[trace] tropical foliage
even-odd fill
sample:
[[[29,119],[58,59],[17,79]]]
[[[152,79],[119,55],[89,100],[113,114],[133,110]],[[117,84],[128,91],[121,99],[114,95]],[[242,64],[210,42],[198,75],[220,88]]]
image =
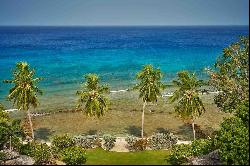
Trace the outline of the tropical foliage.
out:
[[[53,158],[50,148],[46,143],[41,143],[43,144],[35,144],[35,145],[32,149],[32,155],[31,155],[34,159],[35,160],[35,164],[41,165],[42,164],[51,164],[53,160]]]
[[[62,154],[60,155],[60,159],[68,165],[81,165],[85,164],[87,159],[86,157],[85,150],[80,147],[76,146],[71,146],[73,147],[69,147],[63,150]]]
[[[88,74],[86,75],[85,76],[86,81],[83,85],[83,90],[77,91],[76,95],[77,94],[79,96],[78,105],[77,107],[80,108],[85,102],[84,112],[89,116],[97,116],[98,118],[104,115],[105,113],[108,109],[109,100],[108,99],[104,94],[109,93],[109,87],[106,85],[99,85],[99,77],[95,74]]]
[[[4,111],[4,107],[0,102],[0,111]]]
[[[186,119],[191,119],[192,121],[193,135],[195,140],[195,126],[194,128],[195,123],[195,119],[199,117],[205,110],[203,103],[199,96],[199,88],[205,83],[201,80],[197,80],[197,79],[194,73],[190,75],[187,71],[183,71],[178,73],[178,79],[173,81],[173,84],[178,87],[178,88],[169,99],[171,103],[177,101],[177,105],[175,106],[175,110],[179,115],[181,118]]]
[[[24,134],[22,128],[20,126],[20,120],[13,119],[9,117],[8,113],[4,112],[3,109],[0,108],[1,109],[0,112],[0,149],[1,149],[8,144],[11,151],[12,147],[13,139],[19,139],[18,137],[22,138]]]
[[[108,134],[104,135],[103,136],[104,144],[103,145],[104,149],[109,151],[110,150],[115,146],[116,138],[115,136]]]
[[[66,134],[62,135],[57,135],[52,138],[52,148],[55,153],[59,153],[64,149],[68,147],[76,145],[75,144],[74,139],[70,136]]]
[[[168,156],[167,161],[174,165],[187,164],[189,158],[192,157],[196,156],[205,155],[214,150],[213,143],[213,141],[208,139],[198,139],[191,142],[193,143],[190,144],[178,144],[173,146],[170,156]]]
[[[97,146],[99,142],[101,142],[99,138],[98,139],[97,135],[78,135],[80,136],[75,136],[74,138],[75,144],[85,149],[88,149],[93,148]]]
[[[215,144],[219,151],[220,156],[223,161],[227,164],[241,164],[245,165],[249,164],[249,37],[241,37],[239,41],[230,45],[229,47],[224,49],[223,55],[218,58],[215,64],[216,70],[212,71],[211,69],[207,71],[210,75],[210,84],[219,90],[219,94],[215,96],[214,100],[217,105],[222,111],[227,112],[233,113],[235,116],[224,120],[219,131],[217,133],[215,137]]]
[[[33,129],[30,112],[31,105],[32,106],[37,108],[38,102],[39,104],[37,96],[38,94],[42,94],[42,91],[38,88],[36,84],[42,79],[40,78],[34,78],[35,70],[31,70],[27,62],[18,62],[15,69],[13,73],[13,79],[11,80],[6,80],[3,82],[14,84],[14,88],[13,86],[9,91],[8,100],[13,101],[13,105],[14,105],[20,110],[22,110],[27,111],[31,132],[32,138],[34,138],[34,134]]]
[[[172,135],[174,134],[169,132],[167,133],[156,133],[152,135],[149,139],[149,147],[154,150],[164,149],[166,148],[170,148],[175,144],[177,143],[178,139],[175,135]]]
[[[228,47],[223,50],[223,54],[218,58],[215,64],[215,70],[208,69],[208,73],[210,76],[210,84],[218,90],[219,94],[215,96],[214,100],[217,105],[221,109],[226,112],[233,112],[236,108],[238,104],[245,100],[249,98],[249,37],[241,37],[238,42],[232,44]]]
[[[249,163],[249,121],[245,121],[245,118],[242,119],[238,117],[231,117],[233,118],[228,118],[224,120],[219,131],[217,133],[215,137],[215,144],[218,149],[219,147],[219,151],[221,159],[227,164],[242,165],[248,165]],[[241,112],[248,113],[249,115],[249,106],[248,108],[249,103],[245,103],[238,107],[237,109],[241,109],[240,113]]]
[[[165,90],[165,86],[161,81],[161,80],[163,76],[160,70],[161,69],[154,69],[152,65],[148,64],[149,65],[145,65],[141,71],[137,73],[136,78],[136,79],[140,81],[133,89],[138,90],[139,90],[139,98],[142,98],[143,102],[142,119],[142,125],[141,136],[143,139],[144,125],[144,117],[145,107],[148,102],[152,102],[153,103],[157,102],[157,98],[161,95],[161,92],[164,88]]]

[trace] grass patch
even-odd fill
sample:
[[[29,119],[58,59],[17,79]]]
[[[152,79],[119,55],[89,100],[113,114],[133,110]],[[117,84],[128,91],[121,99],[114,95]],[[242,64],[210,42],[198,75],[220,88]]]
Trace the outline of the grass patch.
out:
[[[96,149],[87,150],[87,160],[86,164],[89,165],[164,165],[168,164],[166,160],[165,160],[167,156],[168,156],[170,152],[166,150],[150,150],[138,152],[116,152],[106,151],[100,148],[96,148]]]

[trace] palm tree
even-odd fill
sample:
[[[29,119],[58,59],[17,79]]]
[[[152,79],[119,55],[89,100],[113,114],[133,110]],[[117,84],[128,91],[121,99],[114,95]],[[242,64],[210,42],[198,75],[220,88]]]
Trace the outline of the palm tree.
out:
[[[13,79],[11,80],[4,80],[5,83],[10,83],[14,84],[14,88],[13,86],[9,91],[8,100],[13,101],[13,105],[14,105],[20,110],[22,110],[27,111],[27,115],[29,120],[30,128],[32,136],[32,139],[34,139],[33,125],[32,124],[30,110],[31,106],[35,109],[39,103],[38,100],[37,96],[38,94],[42,95],[42,91],[35,85],[42,79],[40,78],[34,78],[35,70],[33,69],[31,70],[28,63],[26,62],[18,62],[17,64],[16,62],[16,67],[13,73]]]
[[[148,64],[146,65],[144,65],[143,69],[139,72],[137,73],[136,78],[136,79],[140,81],[133,89],[139,90],[139,98],[142,98],[143,102],[142,119],[142,121],[141,126],[142,124],[141,136],[143,139],[144,123],[144,115],[146,104],[149,102],[153,102],[153,103],[157,102],[157,98],[161,95],[161,90],[165,89],[165,85],[160,81],[163,75],[162,74],[160,70],[161,69],[154,69],[152,65]]]
[[[0,102],[0,111],[4,111],[4,107]]]
[[[201,115],[205,110],[204,106],[201,99],[199,97],[199,88],[205,83],[201,80],[197,80],[197,79],[194,73],[190,75],[187,71],[183,71],[178,73],[178,79],[173,81],[173,84],[178,87],[178,88],[169,99],[172,104],[175,100],[176,101],[178,102],[176,106],[175,105],[175,110],[179,115],[181,118],[186,119],[190,119],[191,117],[192,122],[193,136],[195,140],[195,126],[194,128],[195,123],[195,119]]]
[[[84,106],[85,113],[89,116],[92,117],[92,116],[100,118],[102,116],[104,116],[105,112],[108,111],[109,101],[107,96],[104,95],[110,92],[108,85],[99,85],[99,77],[95,74],[86,74],[85,76],[86,82],[81,85],[83,85],[82,88],[84,89],[77,91],[76,95],[77,94],[79,96],[77,108]]]

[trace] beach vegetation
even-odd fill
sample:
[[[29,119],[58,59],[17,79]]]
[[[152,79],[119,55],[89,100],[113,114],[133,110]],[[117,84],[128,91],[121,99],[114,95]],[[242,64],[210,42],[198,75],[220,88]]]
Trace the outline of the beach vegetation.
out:
[[[61,160],[67,164],[68,165],[81,165],[85,164],[87,159],[86,157],[86,153],[84,149],[78,146],[70,146],[72,147],[65,148],[61,154],[60,156],[60,160]]]
[[[187,71],[182,71],[177,74],[178,76],[177,80],[173,80],[173,84],[177,86],[178,87],[173,94],[174,95],[169,97],[169,101],[172,103],[176,101],[177,101],[177,105],[174,108],[175,110],[182,119],[187,120],[191,120],[192,122],[193,136],[194,140],[196,138],[195,131],[195,120],[205,112],[205,108],[201,99],[199,96],[199,88],[205,83],[201,80],[197,79],[195,74],[193,73],[191,74]]]
[[[107,97],[108,96],[103,95],[109,93],[109,87],[106,85],[100,85],[100,81],[99,76],[98,76],[95,74],[88,74],[86,75],[85,76],[86,82],[82,84],[82,90],[78,90],[76,94],[80,97],[79,98],[77,108],[81,108],[83,105],[84,103],[84,112],[89,116],[95,116],[99,118],[99,117],[104,116],[105,112],[108,111],[108,107],[109,101]]]
[[[190,144],[178,144],[174,145],[169,156],[166,158],[167,162],[172,163],[170,164],[176,165],[187,164],[190,158],[193,157],[207,154],[213,150],[214,150],[213,144],[213,140],[211,139],[197,139],[191,142],[193,143]]]
[[[13,76],[12,80],[4,80],[4,83],[10,83],[15,85],[9,90],[8,99],[13,102],[13,105],[17,107],[19,110],[23,110],[27,112],[27,116],[28,116],[32,139],[34,139],[33,125],[32,124],[30,109],[31,107],[36,108],[39,103],[38,100],[37,96],[42,94],[42,91],[37,87],[37,83],[41,80],[41,78],[35,77],[35,70],[30,68],[29,64],[26,62],[16,62],[16,67],[13,72]]]
[[[14,148],[12,147],[16,147],[16,143],[17,145],[19,139],[20,139],[24,136],[24,132],[20,124],[21,122],[21,120],[10,118],[9,114],[3,110],[3,106],[0,111],[0,149],[2,149],[6,146],[8,146],[11,151]]]
[[[160,70],[161,69],[157,69],[153,68],[153,66],[149,64],[145,65],[144,65],[142,70],[137,73],[136,78],[140,82],[132,89],[140,91],[139,92],[139,98],[142,98],[143,102],[142,114],[141,131],[141,136],[143,139],[144,133],[144,120],[145,108],[148,102],[156,103],[158,101],[158,97],[161,96],[161,91],[166,87],[161,81],[163,75]]]
[[[233,117],[231,118],[227,118],[221,125],[221,129],[220,129],[215,137],[215,146],[219,148],[219,152],[221,160],[230,165],[248,165],[249,163],[249,130],[241,119],[237,117]]]
[[[52,164],[53,160],[53,155],[52,155],[50,147],[45,143],[42,143],[38,144],[34,144],[33,149],[32,147],[31,155],[34,160],[35,160],[35,164],[39,165],[43,165]]]
[[[140,138],[132,136],[127,136],[125,139],[125,140],[127,143],[127,147],[129,151],[142,151],[146,149],[148,145],[148,140],[145,138]]]
[[[214,65],[214,69],[206,69],[210,77],[209,84],[218,90],[219,93],[214,97],[214,102],[222,111],[227,112],[232,112],[234,113],[238,105],[243,101],[249,99],[249,36],[240,37],[239,41],[233,43],[227,47],[223,49],[223,54],[218,57]]]
[[[64,135],[57,135],[52,138],[52,149],[54,154],[58,154],[64,149],[68,147],[74,146],[75,144],[74,140],[71,136],[67,134],[62,134]]]
[[[87,116],[91,117],[95,117],[99,118],[105,115],[105,114],[108,110],[110,103],[109,98],[105,95],[108,94],[110,91],[110,89],[108,85],[100,85],[100,80],[98,75],[90,73],[91,74],[86,74],[85,77],[86,82],[84,83],[82,83],[82,90],[78,90],[76,94],[78,97],[79,95],[78,103],[77,107],[78,109],[84,106],[84,111]],[[99,133],[97,130],[97,135],[99,138]]]
[[[103,144],[104,149],[109,151],[110,150],[115,146],[116,138],[115,136],[109,134],[106,134],[104,135],[103,136],[104,143]]]
[[[173,145],[177,143],[178,139],[175,135],[172,135],[174,134],[169,132],[167,133],[156,133],[154,134],[148,139],[149,143],[149,147],[154,150],[165,149],[170,149]]]
[[[100,142],[100,140],[97,135],[78,135],[80,136],[75,136],[74,138],[75,144],[85,149],[93,148],[100,145],[98,145]]]
[[[217,131],[214,139],[215,145],[219,150],[219,153],[222,161],[223,161],[227,164],[245,165],[249,164],[249,39],[246,35],[245,37],[240,37],[239,41],[231,44],[231,45],[223,50],[223,54],[218,58],[215,64],[215,70],[208,70],[210,77],[209,81],[211,85],[215,87],[220,93],[214,97],[214,101],[221,111],[231,113],[235,116],[229,118],[225,118],[223,122],[221,123],[219,131]]]

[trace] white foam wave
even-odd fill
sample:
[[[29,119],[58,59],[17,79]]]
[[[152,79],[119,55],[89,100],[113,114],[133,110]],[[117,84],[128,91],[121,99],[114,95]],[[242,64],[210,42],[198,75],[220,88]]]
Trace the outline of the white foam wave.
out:
[[[109,92],[113,93],[124,92],[128,91],[128,89],[122,90],[124,89],[120,90],[114,90]]]

